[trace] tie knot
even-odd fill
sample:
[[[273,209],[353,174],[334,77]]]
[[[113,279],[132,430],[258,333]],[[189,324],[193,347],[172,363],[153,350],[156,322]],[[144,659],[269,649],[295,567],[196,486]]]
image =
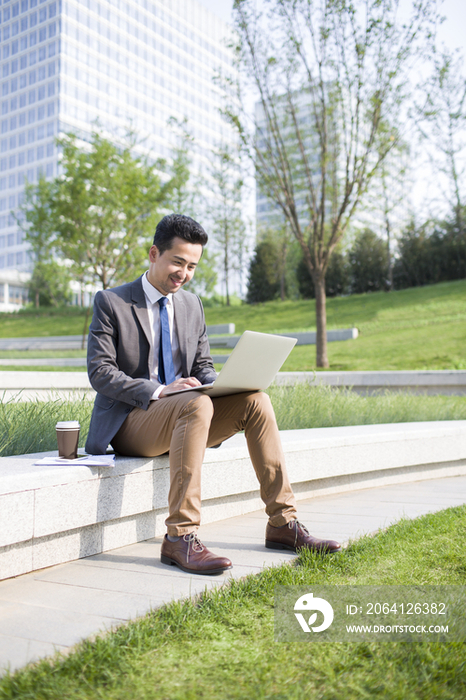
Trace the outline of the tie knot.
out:
[[[168,298],[165,296],[161,296],[163,297],[160,297],[157,303],[159,304],[160,308],[165,308],[168,303]]]

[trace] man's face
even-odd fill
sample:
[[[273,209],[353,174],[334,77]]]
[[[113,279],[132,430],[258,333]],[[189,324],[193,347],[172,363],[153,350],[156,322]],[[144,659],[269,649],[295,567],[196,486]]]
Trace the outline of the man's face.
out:
[[[150,267],[147,277],[149,282],[162,294],[176,293],[182,286],[191,280],[202,253],[202,245],[189,243],[180,238],[175,237],[172,242],[172,247],[161,254],[155,244],[151,248],[149,254]]]

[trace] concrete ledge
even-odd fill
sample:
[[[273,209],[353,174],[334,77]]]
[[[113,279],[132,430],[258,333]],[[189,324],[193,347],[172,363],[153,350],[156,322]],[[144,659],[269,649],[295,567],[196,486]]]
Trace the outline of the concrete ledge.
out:
[[[4,338],[0,338],[0,350],[57,350],[82,349],[82,335],[74,335],[72,336],[61,336]],[[207,326],[207,331],[208,335],[231,334],[235,332],[235,324],[223,324]],[[85,340],[84,347],[87,347],[87,334]]]
[[[305,383],[338,387],[349,389],[361,394],[373,394],[383,390],[408,391],[412,393],[434,395],[466,395],[466,370],[426,370],[422,371],[401,370],[397,371],[356,371],[280,372],[276,377],[274,383],[281,386],[291,386],[300,383]]]
[[[34,466],[34,462],[44,454],[0,458],[0,579],[10,577],[158,536],[164,533],[169,482],[168,456],[151,459],[118,457],[115,468],[89,468],[81,465],[53,467]],[[298,498],[392,483],[466,474],[466,421],[431,422],[283,431],[282,440],[292,483]],[[207,450],[203,471],[203,522],[207,523],[253,511],[262,507],[244,436],[236,435],[217,449]]]
[[[358,337],[358,328],[349,328],[351,329],[331,330],[327,331],[327,341],[329,342],[350,340]],[[227,337],[209,337],[209,343],[211,348],[226,348],[231,349],[235,347],[241,336],[231,336]],[[316,343],[316,331],[309,332],[278,334],[287,337],[297,338],[297,345],[312,345]]]

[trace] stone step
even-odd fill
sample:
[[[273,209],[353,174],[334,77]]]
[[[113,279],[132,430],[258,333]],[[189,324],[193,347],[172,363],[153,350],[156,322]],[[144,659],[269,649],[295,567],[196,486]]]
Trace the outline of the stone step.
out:
[[[92,468],[77,464],[49,467],[33,464],[48,453],[0,458],[0,580],[5,578],[106,551],[161,535],[165,530],[169,476],[168,455],[150,459],[117,457],[114,468]],[[281,435],[291,481],[298,499],[394,483],[466,474],[466,421],[444,421],[283,431]],[[203,523],[209,523],[261,509],[257,482],[250,461],[244,436],[240,434],[225,442],[220,448],[207,450],[203,468]]]

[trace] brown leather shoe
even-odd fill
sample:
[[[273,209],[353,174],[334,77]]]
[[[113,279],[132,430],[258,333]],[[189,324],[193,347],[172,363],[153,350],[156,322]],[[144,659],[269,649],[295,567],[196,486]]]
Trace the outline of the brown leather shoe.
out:
[[[286,525],[282,527],[274,527],[267,523],[265,546],[271,549],[288,549],[296,552],[301,548],[306,548],[312,551],[317,551],[325,554],[337,552],[341,550],[341,546],[337,541],[317,539],[310,535],[306,527],[296,520],[292,520]]]
[[[161,560],[163,564],[176,565],[181,569],[189,573],[209,575],[219,574],[233,567],[230,560],[224,557],[217,556],[208,550],[200,541],[195,533],[191,533],[183,535],[177,542],[172,542],[165,536],[162,544],[161,553]]]

